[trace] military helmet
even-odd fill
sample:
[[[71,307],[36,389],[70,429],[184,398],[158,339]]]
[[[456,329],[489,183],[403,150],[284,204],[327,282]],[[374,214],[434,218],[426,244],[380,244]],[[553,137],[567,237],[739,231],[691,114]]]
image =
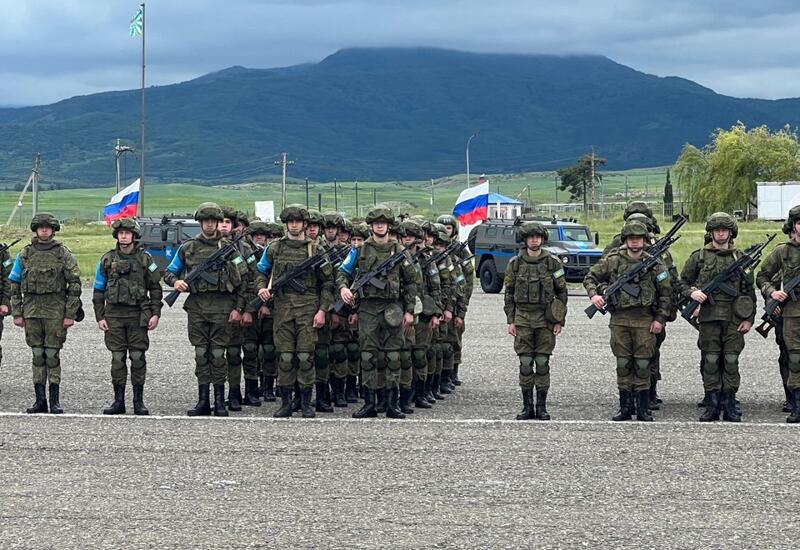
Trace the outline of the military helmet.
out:
[[[444,225],[439,223],[432,223],[432,233],[434,236],[434,242],[437,242],[447,245],[451,243],[451,238],[446,229]]]
[[[343,224],[341,230],[351,235],[352,235],[354,231],[354,227],[353,223],[349,220],[344,219]]]
[[[649,233],[653,233],[653,221],[650,217],[645,214],[637,212],[634,212],[628,216],[626,222],[637,221],[643,223],[647,228]]]
[[[459,226],[458,221],[453,215],[449,214],[444,214],[437,217],[436,222],[445,225],[453,225],[454,233],[458,230]]]
[[[269,231],[272,236],[277,237],[281,237],[285,235],[285,231],[283,225],[276,222],[268,222],[267,225]]]
[[[435,236],[436,231],[434,227],[434,222],[432,222],[428,220],[425,220],[420,223],[420,226],[423,232]]]
[[[643,223],[639,221],[628,221],[624,226],[621,232],[620,236],[623,241],[629,237],[636,236],[640,236],[644,238],[648,237],[648,230],[647,226]]]
[[[240,225],[245,227],[249,227],[251,223],[248,216],[245,211],[237,210],[236,213],[236,217]]]
[[[112,236],[116,239],[119,231],[124,230],[132,232],[135,239],[141,238],[141,230],[139,224],[135,219],[129,217],[116,220],[112,223]]]
[[[368,225],[377,222],[384,222],[391,225],[394,222],[395,218],[394,214],[391,208],[384,206],[377,206],[368,212],[365,220]]]
[[[318,210],[309,208],[307,211],[308,215],[308,219],[307,220],[309,225],[313,224],[321,227],[319,228],[324,228],[325,224],[325,219],[322,213]]]
[[[418,239],[424,238],[422,227],[416,221],[409,219],[405,219],[401,224],[401,226],[404,231],[406,236],[410,237],[414,237]]]
[[[239,224],[239,220],[237,216],[238,213],[236,209],[230,206],[222,206],[221,209],[223,214],[223,218],[227,218],[230,219],[233,227],[237,227]]]
[[[194,220],[199,221],[214,219],[212,220],[222,221],[224,216],[221,208],[216,203],[210,202],[204,202],[199,205],[194,215]]]
[[[302,205],[297,203],[286,205],[286,207],[281,211],[280,218],[281,222],[286,223],[290,221],[309,221],[309,211]]]
[[[738,234],[738,226],[734,217],[725,212],[717,212],[710,215],[706,223],[705,230],[709,233],[713,232],[714,229],[724,228],[730,230],[731,234],[730,238],[735,239]]]
[[[370,238],[370,228],[364,221],[355,225],[353,229],[353,236],[358,236],[364,239]]]
[[[339,213],[334,211],[330,211],[325,213],[323,217],[324,221],[324,228],[330,228],[335,227],[340,229],[344,227],[344,219]]]
[[[782,225],[782,230],[784,234],[790,234],[794,229],[795,224],[800,220],[800,205],[790,208],[786,222]]]
[[[273,233],[270,229],[269,224],[260,220],[254,220],[248,227],[246,231],[246,235],[262,235],[269,236]]]
[[[521,225],[518,231],[519,238],[523,243],[528,238],[534,236],[540,236],[543,240],[543,244],[547,242],[548,234],[547,229],[540,223],[532,221],[528,221]]]
[[[30,225],[31,231],[35,232],[38,227],[45,226],[50,227],[55,232],[60,231],[60,224],[56,217],[52,213],[46,212],[39,212],[33,216]]]
[[[389,228],[389,232],[393,233],[401,238],[406,236],[405,228],[402,226],[402,222],[399,218],[395,218],[394,222],[390,224]]]
[[[627,220],[631,214],[638,213],[645,214],[648,218],[652,218],[653,214],[652,210],[645,202],[641,201],[631,201],[626,207],[623,216],[624,220],[628,221]]]

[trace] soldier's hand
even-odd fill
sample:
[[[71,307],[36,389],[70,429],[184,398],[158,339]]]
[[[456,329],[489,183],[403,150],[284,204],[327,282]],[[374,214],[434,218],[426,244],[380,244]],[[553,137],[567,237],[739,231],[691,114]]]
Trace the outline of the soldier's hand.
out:
[[[351,325],[357,325],[358,323],[359,318],[357,313],[354,313],[348,316],[348,323]]]
[[[776,290],[771,293],[770,296],[772,299],[781,302],[785,302],[788,298],[788,294],[780,290]],[[2,313],[2,311],[0,308],[0,313]]]
[[[258,296],[261,300],[263,302],[267,302],[271,297],[271,293],[268,288],[263,288],[258,291]]]
[[[156,315],[152,315],[148,321],[147,328],[150,331],[155,330],[158,326],[160,318],[160,317]]]
[[[507,330],[509,335],[516,337],[517,333],[517,329],[515,324],[514,323],[510,323]]]
[[[591,299],[590,299],[592,303],[597,309],[601,310],[605,309],[606,303],[602,295],[598,294],[595,294],[597,295],[591,297]]]
[[[555,324],[553,327],[553,333],[555,336],[559,336],[561,334],[562,330],[562,325],[560,324]]]
[[[67,329],[71,327],[75,324],[75,320],[73,319],[68,318],[64,318],[62,323],[63,327],[63,328]]]
[[[258,314],[258,318],[262,319],[271,315],[271,311],[268,306],[264,305],[262,305],[259,309]]]
[[[702,304],[703,303],[707,300],[707,295],[700,290],[699,289],[693,291],[690,296],[693,300],[697,302]]]
[[[325,324],[326,318],[325,312],[322,310],[318,310],[313,319],[313,324],[312,326],[316,329],[322,328]]]
[[[406,312],[404,315],[403,322],[403,326],[405,327],[409,327],[413,326],[414,316],[412,313]]]
[[[331,329],[333,330],[337,330],[341,324],[341,318],[337,315],[332,313],[331,318]]]
[[[655,334],[660,334],[663,330],[664,327],[662,323],[656,320],[653,320],[650,325],[650,333]]]
[[[355,298],[351,290],[345,287],[341,289],[340,294],[341,299],[348,305],[353,306],[355,305]]]
[[[104,332],[109,330],[109,327],[107,322],[104,318],[97,323],[99,329]]]
[[[9,307],[6,305],[0,305],[0,316],[4,316],[8,315],[9,311]]]
[[[251,313],[249,312],[244,312],[242,315],[240,323],[242,327],[248,327],[252,325],[253,323],[253,317]]]
[[[440,320],[438,316],[433,316],[430,321],[429,325],[432,330],[437,328],[440,324]]]
[[[229,317],[228,322],[231,324],[239,324],[241,321],[242,316],[240,312],[236,309],[233,309],[230,314]]]
[[[460,317],[455,317],[454,322],[455,327],[459,329],[463,327],[464,323],[464,319]]]
[[[738,328],[738,332],[745,334],[749,332],[752,328],[752,324],[750,321],[744,320],[739,324]]]
[[[444,322],[446,323],[451,321],[453,317],[453,315],[451,311],[447,310],[445,310],[443,314]]]
[[[25,327],[25,321],[24,317],[20,316],[18,316],[13,318],[13,321],[14,325],[23,328]]]
[[[188,292],[189,288],[188,284],[183,280],[176,280],[173,287],[180,292]]]

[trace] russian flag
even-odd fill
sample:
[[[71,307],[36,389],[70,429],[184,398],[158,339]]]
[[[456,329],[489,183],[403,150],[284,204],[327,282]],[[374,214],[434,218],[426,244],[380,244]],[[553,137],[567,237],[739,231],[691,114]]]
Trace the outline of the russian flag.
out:
[[[106,224],[109,225],[115,220],[128,217],[135,217],[138,212],[138,206],[140,190],[140,180],[138,177],[134,182],[113,196],[104,208],[104,215]]]
[[[488,218],[489,183],[486,181],[475,186],[468,188],[461,192],[454,207],[453,214],[458,220],[460,225],[465,226],[473,225]]]

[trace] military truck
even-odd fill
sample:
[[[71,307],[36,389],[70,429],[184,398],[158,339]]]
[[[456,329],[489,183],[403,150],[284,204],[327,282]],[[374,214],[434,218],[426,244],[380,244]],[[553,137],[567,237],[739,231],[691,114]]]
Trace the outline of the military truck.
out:
[[[141,217],[137,218],[141,228],[142,234],[140,241],[146,250],[151,254],[162,273],[172,260],[175,253],[182,243],[200,234],[200,227],[199,222],[195,221],[192,215],[185,216]]]
[[[519,240],[517,232],[519,226],[526,221],[538,221],[548,230],[548,240],[545,248],[563,263],[567,282],[581,282],[589,269],[602,257],[602,251],[598,248],[599,238],[596,232],[593,239],[588,227],[569,219],[558,220],[554,218],[517,218],[512,220],[488,220],[470,231],[468,246],[475,256],[476,271],[483,291],[487,293],[498,293],[502,290],[504,274],[510,259],[517,254],[522,244]]]

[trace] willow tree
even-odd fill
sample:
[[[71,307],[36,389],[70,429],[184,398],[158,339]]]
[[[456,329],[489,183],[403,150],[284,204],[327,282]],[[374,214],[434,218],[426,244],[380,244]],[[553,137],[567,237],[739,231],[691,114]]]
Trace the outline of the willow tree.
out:
[[[688,203],[688,213],[693,220],[701,220],[716,211],[746,210],[749,204],[755,206],[756,181],[786,181],[800,178],[800,144],[796,133],[788,127],[772,132],[764,125],[749,130],[740,121],[729,130],[719,129],[713,133],[711,142],[701,149],[689,144],[684,146],[673,168],[684,201]]]

